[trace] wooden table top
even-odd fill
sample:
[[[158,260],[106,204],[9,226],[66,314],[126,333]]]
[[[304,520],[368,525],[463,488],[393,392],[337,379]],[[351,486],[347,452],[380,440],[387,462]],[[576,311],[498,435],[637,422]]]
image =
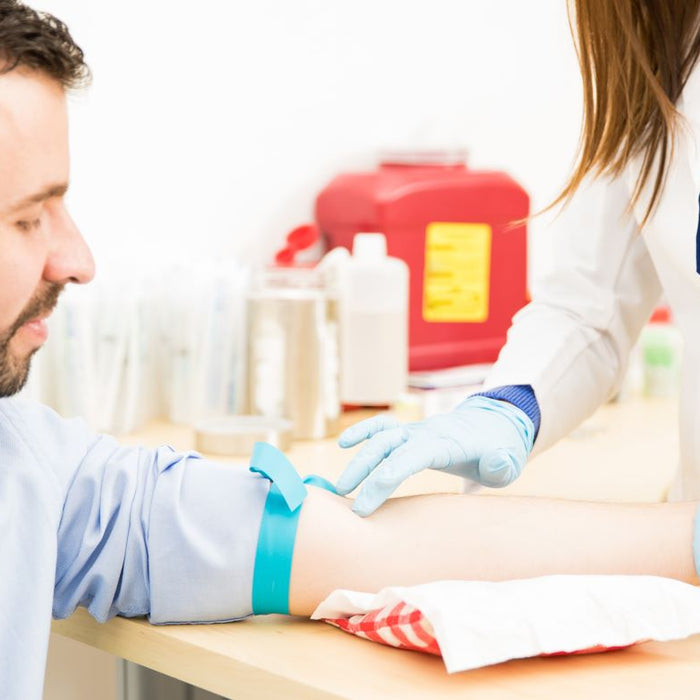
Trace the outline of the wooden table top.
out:
[[[141,619],[116,618],[105,625],[97,623],[82,609],[67,620],[53,622],[53,631],[235,700],[282,698],[479,698],[548,698],[559,700],[623,698],[696,698],[700,696],[700,635],[676,642],[643,644],[623,651],[592,655],[519,660],[449,676],[440,658],[393,649],[355,638],[325,624],[296,618],[264,616],[230,624],[191,626],[154,626]],[[658,400],[607,404],[571,436],[528,464],[521,479],[499,493],[599,500],[658,501],[664,498],[678,459],[675,403]],[[349,457],[330,440],[295,444],[288,454],[302,473],[317,473],[334,480]],[[148,445],[167,443],[179,449],[191,448],[193,436],[189,429],[158,422],[139,433],[127,437],[124,442]],[[413,478],[396,495],[442,491],[460,491],[460,479],[428,471]],[[244,466],[245,460],[229,460]]]

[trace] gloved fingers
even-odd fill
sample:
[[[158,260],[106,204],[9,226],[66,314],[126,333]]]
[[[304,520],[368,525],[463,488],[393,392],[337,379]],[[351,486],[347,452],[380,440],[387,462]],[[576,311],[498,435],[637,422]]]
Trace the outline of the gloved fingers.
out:
[[[336,489],[340,495],[345,495],[353,490],[386,458],[391,454],[393,450],[402,445],[406,441],[408,434],[404,427],[399,426],[392,429],[385,430],[373,435],[363,447],[352,458],[338,479],[336,485]]]
[[[503,487],[509,484],[517,478],[521,473],[524,461],[511,451],[503,448],[499,448],[485,453],[480,457],[478,470],[479,476],[479,482],[485,486],[496,488]]]
[[[436,457],[441,451],[440,445],[429,441],[417,441],[413,440],[407,442],[393,451],[366,479],[351,509],[360,516],[365,517],[373,513],[408,477],[425,469],[435,466]]]
[[[400,421],[390,414],[380,414],[361,421],[351,426],[342,432],[338,440],[338,444],[343,448],[352,447],[363,441],[371,438],[378,433],[385,430],[390,430],[400,426]]]

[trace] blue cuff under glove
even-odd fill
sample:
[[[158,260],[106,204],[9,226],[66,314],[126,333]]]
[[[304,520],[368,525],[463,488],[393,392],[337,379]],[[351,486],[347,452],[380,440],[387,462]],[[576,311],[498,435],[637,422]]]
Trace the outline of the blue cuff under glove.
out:
[[[507,385],[496,387],[473,395],[476,396],[484,396],[508,402],[516,406],[528,415],[534,426],[535,434],[535,440],[539,431],[541,416],[539,406],[533,388],[529,385]]]
[[[490,487],[504,487],[519,476],[533,446],[535,431],[534,423],[525,412],[509,402],[478,395],[468,398],[450,413],[434,416],[417,423],[401,424],[390,415],[380,415],[360,422],[344,431],[339,438],[340,447],[351,447],[363,441],[368,441],[350,462],[336,484],[338,493],[345,495],[363,484],[352,508],[356,513],[365,517],[375,511],[406,478],[426,468],[436,469],[460,476]]]

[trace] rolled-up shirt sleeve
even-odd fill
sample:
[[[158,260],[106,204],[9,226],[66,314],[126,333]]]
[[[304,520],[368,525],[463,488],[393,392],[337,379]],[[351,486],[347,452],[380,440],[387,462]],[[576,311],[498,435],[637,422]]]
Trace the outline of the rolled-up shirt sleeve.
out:
[[[82,420],[64,420],[43,406],[30,406],[16,413],[18,425],[58,503],[57,552],[53,615],[60,618],[70,615],[77,606],[84,606],[100,622],[116,615],[149,615],[151,622],[212,622],[242,618],[252,613],[252,580],[258,533],[270,482],[242,466],[214,463],[194,453],[178,453],[169,447],[153,449],[121,446],[114,438],[92,434]]]

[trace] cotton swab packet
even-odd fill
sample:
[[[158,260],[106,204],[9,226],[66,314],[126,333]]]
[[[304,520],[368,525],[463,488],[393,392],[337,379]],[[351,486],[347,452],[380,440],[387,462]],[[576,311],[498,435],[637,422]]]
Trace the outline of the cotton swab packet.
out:
[[[558,575],[501,582],[441,581],[410,587],[388,587],[376,594],[337,590],[330,594],[313,613],[312,618],[325,621],[364,638],[397,647],[442,655],[447,671],[451,673],[481,667],[516,658],[613,650],[650,640],[665,641],[700,633],[700,588],[671,579],[649,576],[592,576]]]

